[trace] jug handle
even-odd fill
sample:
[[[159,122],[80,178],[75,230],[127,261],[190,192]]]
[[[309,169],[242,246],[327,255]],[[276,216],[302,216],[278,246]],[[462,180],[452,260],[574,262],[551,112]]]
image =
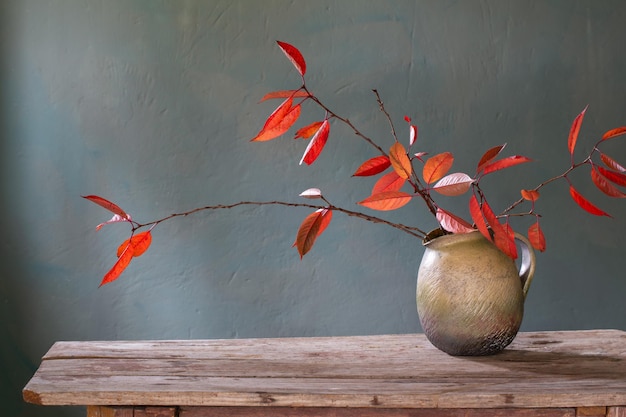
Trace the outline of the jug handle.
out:
[[[522,256],[519,274],[522,285],[523,293],[525,299],[535,272],[536,260],[535,252],[527,238],[520,234],[515,233],[515,238],[522,244],[520,245]]]

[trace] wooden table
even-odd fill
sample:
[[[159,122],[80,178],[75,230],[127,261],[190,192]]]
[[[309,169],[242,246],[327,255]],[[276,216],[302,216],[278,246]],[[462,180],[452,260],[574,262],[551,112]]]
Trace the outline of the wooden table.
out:
[[[88,417],[245,417],[263,416],[342,417],[469,417],[473,416],[542,417],[626,417],[626,332],[614,330],[520,333],[514,343],[502,353],[491,357],[452,357],[437,350],[421,335],[399,335],[315,338],[153,341],[56,342],[44,357],[40,367],[23,391],[25,401],[42,405],[87,405]]]

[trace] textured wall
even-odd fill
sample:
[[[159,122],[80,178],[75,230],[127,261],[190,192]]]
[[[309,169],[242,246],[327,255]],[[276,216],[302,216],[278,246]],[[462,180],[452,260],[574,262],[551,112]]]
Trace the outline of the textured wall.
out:
[[[297,45],[309,62],[309,88],[372,136],[389,142],[388,127],[369,90],[378,88],[399,129],[404,133],[403,115],[411,115],[420,127],[420,143],[427,152],[454,151],[458,170],[471,170],[483,150],[507,141],[509,152],[528,155],[538,162],[505,173],[492,203],[502,207],[526,188],[562,171],[569,162],[565,142],[573,118],[589,103],[580,143],[582,153],[607,129],[626,124],[626,55],[624,51],[626,4],[622,1],[451,1],[306,1],[4,0],[1,5],[0,130],[1,257],[0,270],[0,414],[4,416],[81,416],[81,408],[43,408],[22,404],[20,390],[38,366],[40,356],[57,340],[269,337],[419,332],[414,299],[415,275],[422,250],[419,242],[397,231],[338,215],[311,253],[301,261],[291,245],[299,223],[309,210],[267,207],[208,213],[166,223],[155,229],[152,249],[134,262],[119,281],[98,290],[99,279],[115,260],[114,249],[128,235],[126,226],[112,225],[95,234],[93,226],[109,217],[105,211],[79,197],[96,193],[118,202],[138,220],[149,220],[200,205],[251,199],[297,200],[297,193],[316,185],[333,201],[349,207],[368,193],[372,181],[348,178],[361,161],[375,154],[349,131],[335,123],[326,151],[312,168],[297,165],[306,144],[286,137],[266,144],[250,143],[274,104],[257,104],[265,91],[298,87],[298,76],[274,43],[277,38]],[[539,256],[538,273],[529,295],[523,330],[626,328],[624,261],[625,202],[600,198],[585,174],[575,177],[580,189],[617,218],[591,218],[569,200],[565,183],[552,185],[540,202],[549,251]],[[388,218],[429,228],[434,224],[416,202]],[[624,139],[611,144],[612,155],[626,161]],[[307,118],[322,116],[309,106]]]

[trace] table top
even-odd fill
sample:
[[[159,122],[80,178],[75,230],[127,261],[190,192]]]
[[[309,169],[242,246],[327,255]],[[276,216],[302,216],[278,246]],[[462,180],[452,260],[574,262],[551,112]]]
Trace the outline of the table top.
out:
[[[626,406],[626,332],[615,330],[572,331],[520,333],[512,344],[502,353],[486,357],[453,357],[437,350],[420,334],[334,337],[210,340],[56,342],[43,358],[41,365],[23,391],[26,402],[44,405],[157,405],[251,407],[255,406],[397,408],[499,408],[613,406]]]

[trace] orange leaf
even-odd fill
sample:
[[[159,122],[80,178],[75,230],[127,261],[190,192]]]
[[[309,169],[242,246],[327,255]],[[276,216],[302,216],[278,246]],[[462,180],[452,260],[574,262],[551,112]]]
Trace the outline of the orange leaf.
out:
[[[127,244],[125,248],[114,265],[105,275],[99,286],[100,287],[116,280],[126,268],[129,264],[133,257],[133,245]]]
[[[412,166],[410,160],[407,155],[406,151],[403,145],[399,142],[395,142],[391,147],[389,153],[389,159],[391,164],[393,168],[400,177],[404,179],[408,179],[412,172]]]
[[[410,129],[409,136],[409,145],[412,146],[415,142],[417,140],[418,134],[418,130],[417,126],[413,125],[410,125],[409,128]]]
[[[382,172],[388,168],[391,164],[390,159],[386,156],[383,155],[371,158],[364,162],[355,172],[352,176],[370,176],[378,174]]]
[[[545,237],[541,229],[538,221],[529,227],[528,232],[528,238],[530,242],[534,249],[538,250],[543,253],[546,249],[546,244]]]
[[[425,182],[429,184],[438,180],[442,178],[449,170],[452,166],[454,159],[453,155],[449,152],[445,152],[436,155],[428,159],[424,165],[423,169],[422,176]]]
[[[327,209],[320,209],[308,215],[301,224],[297,233],[296,240],[293,246],[296,246],[301,258],[307,253],[308,253],[313,246],[317,237],[321,235],[328,225],[332,217],[332,211]]]
[[[277,43],[284,53],[289,59],[295,67],[302,77],[306,72],[306,63],[300,51],[295,47],[285,42],[277,41]]]
[[[296,121],[300,115],[301,108],[300,103],[292,108],[293,98],[291,97],[286,100],[270,115],[262,129],[251,141],[268,141],[284,134]]]
[[[133,257],[137,257],[140,256],[147,250],[151,243],[151,235],[150,231],[146,231],[133,236],[122,243],[118,248],[117,252],[117,256],[120,257],[123,252],[129,244],[132,246]]]
[[[435,191],[443,195],[450,196],[458,196],[463,194],[467,192],[474,181],[471,177],[464,173],[454,173],[446,176],[439,180],[432,188]]]
[[[522,189],[521,192],[522,197],[526,200],[536,202],[540,195],[538,191],[534,190],[530,190]]]
[[[622,198],[626,197],[626,194],[622,192],[610,183],[608,179],[601,174],[598,169],[592,167],[591,173],[591,177],[593,182],[600,191],[611,197],[615,197]]]
[[[570,194],[574,201],[583,209],[592,215],[612,217],[610,215],[597,207],[590,202],[574,189],[574,187],[570,185]]]
[[[402,187],[405,184],[406,180],[400,177],[395,171],[392,171],[380,177],[378,181],[375,184],[372,190],[372,195],[380,193],[386,191],[399,191]]]
[[[324,120],[322,124],[318,130],[310,141],[306,149],[300,162],[300,164],[305,163],[310,166],[318,157],[322,151],[328,139],[330,126],[328,120]]]
[[[106,209],[111,212],[120,216],[127,219],[131,219],[125,211],[115,204],[101,197],[94,195],[89,195],[87,196],[81,196],[84,198]]]
[[[464,233],[468,233],[476,230],[468,222],[461,218],[443,209],[438,208],[436,213],[436,217],[443,229],[449,232],[459,234]]]
[[[606,169],[602,167],[597,167],[601,174],[605,177],[610,181],[618,185],[622,186],[626,186],[626,174]]]
[[[613,159],[607,155],[603,154],[601,154],[601,159],[604,163],[608,167],[617,171],[624,172],[626,172],[626,168]]]
[[[261,98],[260,102],[262,102],[270,99],[283,98],[285,99],[291,97],[297,98],[302,97],[309,97],[309,93],[303,90],[280,90],[278,91],[274,91],[266,94]]]
[[[532,159],[522,156],[518,155],[514,155],[488,164],[482,170],[484,175],[503,169],[518,165],[524,163],[530,162]]]
[[[397,209],[407,204],[412,199],[411,195],[404,192],[396,191],[387,191],[372,195],[357,204],[376,210],[383,211],[388,211]]]
[[[607,140],[620,135],[626,134],[626,126],[616,128],[608,131],[602,136],[602,140]]]
[[[574,120],[569,133],[568,140],[568,148],[571,156],[573,155],[577,140],[581,126],[585,113],[587,109],[587,105],[583,110]]]
[[[314,135],[319,129],[323,122],[324,121],[317,121],[299,129],[296,133],[294,137],[294,139],[301,138],[307,139]]]
[[[490,149],[485,152],[479,161],[476,172],[479,173],[483,170],[486,165],[493,161],[498,154],[505,148],[506,144],[501,145],[497,146]]]

